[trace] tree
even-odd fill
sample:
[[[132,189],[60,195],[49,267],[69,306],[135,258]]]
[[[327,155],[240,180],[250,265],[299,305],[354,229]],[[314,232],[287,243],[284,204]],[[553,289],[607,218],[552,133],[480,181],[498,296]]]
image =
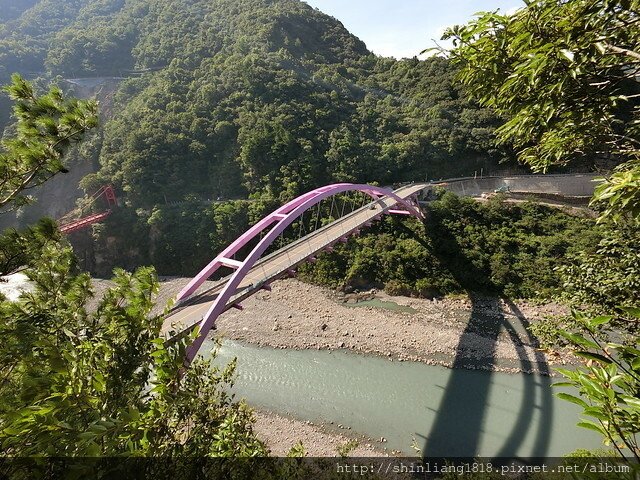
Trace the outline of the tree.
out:
[[[61,235],[55,222],[50,219],[45,218],[40,220],[37,224],[20,231],[10,228],[0,234],[0,276],[6,276],[34,266],[38,261],[42,252],[47,245],[51,244],[55,244],[61,241]]]
[[[443,38],[453,38],[454,48],[449,55],[461,68],[461,79],[470,93],[483,105],[492,107],[509,118],[497,131],[499,139],[518,148],[520,160],[538,171],[546,171],[551,165],[563,165],[575,159],[591,159],[595,156],[611,157],[621,164],[598,189],[595,199],[606,201],[605,215],[616,218],[627,213],[640,218],[640,85],[636,79],[640,61],[640,3],[636,0],[531,0],[513,15],[485,12],[467,25],[449,28]]]
[[[0,307],[0,328],[4,340],[0,352],[4,376],[0,389],[0,439],[4,455],[21,456],[43,455],[50,456],[174,456],[179,454],[194,456],[239,456],[266,455],[266,448],[256,438],[251,429],[252,413],[243,402],[234,402],[227,392],[233,373],[233,364],[225,368],[212,367],[209,361],[200,361],[189,369],[178,385],[178,373],[183,364],[186,341],[167,347],[160,335],[163,317],[151,314],[158,285],[153,269],[143,268],[132,274],[116,270],[112,286],[101,296],[95,309],[87,308],[92,295],[91,280],[87,274],[74,274],[74,257],[70,248],[53,245],[46,247],[38,269],[29,270],[28,275],[34,286],[34,292],[24,294],[18,302],[1,302]]]
[[[52,87],[47,94],[38,96],[31,85],[19,76],[14,74],[12,84],[3,89],[16,103],[13,110],[16,118],[15,135],[3,137],[0,141],[0,213],[30,202],[24,192],[41,184],[58,173],[65,172],[64,156],[71,146],[79,141],[87,131],[97,125],[96,106],[95,102],[65,99],[58,88]],[[34,265],[45,244],[60,242],[60,236],[56,226],[51,220],[43,219],[36,225],[21,231],[9,229],[0,235],[0,275],[4,276]]]
[[[640,320],[640,308],[627,307],[623,318],[617,315],[588,316],[576,311],[573,312],[573,320],[576,326],[573,331],[563,330],[559,332],[574,349],[576,355],[585,359],[585,366],[574,370],[556,369],[569,381],[557,383],[556,386],[573,386],[579,391],[581,398],[565,393],[558,393],[559,397],[581,406],[583,410],[583,415],[591,418],[582,420],[577,424],[584,428],[595,431],[603,436],[606,445],[612,447],[623,457],[631,456],[636,462],[640,460],[640,447],[637,436],[640,432],[640,399],[638,395],[640,388],[640,352],[638,348],[636,331],[635,340],[623,337],[623,342],[613,340],[605,328],[610,322],[630,317],[627,322],[638,324]]]
[[[16,103],[13,109],[17,122],[15,136],[0,140],[0,211],[9,205],[17,207],[30,201],[24,192],[41,184],[59,173],[67,171],[63,159],[65,154],[73,144],[78,142],[88,130],[97,126],[97,106],[95,102],[64,98],[60,89],[52,86],[47,95],[37,96],[32,86],[18,75],[13,75],[12,84],[4,89]]]
[[[88,274],[78,272],[72,250],[62,239],[52,221],[45,221],[23,234],[9,230],[0,240],[4,271],[22,264],[29,267],[26,272],[34,287],[13,303],[0,296],[0,363],[0,455],[13,457],[34,456],[79,457],[86,456],[246,456],[267,455],[267,450],[252,431],[252,413],[243,402],[236,402],[227,392],[233,377],[234,364],[219,369],[206,360],[198,360],[184,375],[180,375],[188,338],[168,346],[160,334],[163,317],[152,313],[154,295],[159,289],[153,268],[141,268],[132,274],[117,269],[110,287],[95,302],[91,279]],[[16,76],[10,93],[19,100],[16,109],[20,124],[16,138],[4,138],[4,207],[23,202],[22,192],[35,183],[44,181],[62,168],[64,153],[71,142],[79,141],[86,130],[95,124],[95,104],[64,99],[58,90],[53,89],[45,97],[36,97],[28,83]],[[13,474],[27,476],[22,465],[12,464]]]
[[[560,333],[579,356],[586,360],[585,366],[574,371],[559,370],[580,393],[581,398],[563,392],[561,397],[583,407],[583,414],[591,419],[583,419],[578,425],[598,432],[623,456],[640,457],[637,435],[640,431],[640,351],[638,347],[638,323],[640,315],[636,284],[638,228],[640,224],[640,88],[636,78],[640,61],[640,2],[633,0],[533,0],[512,16],[486,12],[467,25],[450,28],[443,37],[453,39],[455,45],[450,57],[461,66],[460,77],[473,97],[510,118],[496,131],[502,142],[509,142],[519,148],[519,159],[539,171],[545,171],[552,165],[568,163],[572,159],[596,155],[611,155],[621,164],[596,191],[593,201],[606,203],[599,221],[612,228],[607,220],[612,219],[624,227],[626,236],[612,233],[606,235],[595,254],[581,254],[581,264],[564,268],[565,282],[572,296],[571,302],[588,312],[575,311]]]

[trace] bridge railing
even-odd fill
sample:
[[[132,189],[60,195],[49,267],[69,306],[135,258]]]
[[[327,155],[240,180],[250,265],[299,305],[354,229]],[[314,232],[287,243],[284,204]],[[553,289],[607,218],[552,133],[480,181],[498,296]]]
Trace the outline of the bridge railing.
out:
[[[305,261],[315,253],[322,251],[330,245],[334,244],[361,227],[361,225],[349,229],[345,225],[349,218],[365,211],[369,210],[372,204],[379,202],[379,200],[375,200],[355,210],[331,223],[326,224],[302,238],[287,244],[287,249],[290,249],[306,243],[308,247],[305,252],[294,257],[292,257],[288,250],[284,254],[279,250],[267,255],[263,257],[255,264],[254,269],[262,269],[263,278],[254,285],[246,287],[235,295],[228,303],[233,304],[247,288],[258,288],[259,286],[269,282],[276,278],[289,272],[296,266]],[[264,267],[265,264],[274,262],[279,255],[284,260],[274,263],[278,267],[275,272],[267,273]],[[311,238],[317,238],[321,235],[325,236],[324,237],[323,247],[313,249],[311,242]],[[386,207],[372,215],[372,219],[379,216],[392,207]],[[333,231],[338,226],[340,227],[338,232],[330,236],[329,231]]]
[[[231,275],[222,279],[214,285],[185,302],[181,302],[167,319],[168,323],[163,328],[169,336],[169,341],[173,341],[186,333],[199,323],[203,330],[190,347],[186,362],[190,362],[194,357],[209,329],[215,326],[215,319],[223,312],[232,307],[241,308],[240,303],[246,298],[281,276],[286,275],[300,264],[317,253],[338,242],[343,241],[350,235],[369,225],[385,213],[407,213],[421,218],[416,201],[411,198],[425,184],[414,185],[411,191],[404,190],[404,196],[398,196],[399,191],[387,193],[314,231],[278,250],[264,257],[251,260],[260,252],[264,252],[264,242],[273,243],[278,233],[283,233],[285,226],[269,232],[254,249],[244,264]],[[188,309],[190,303],[197,308],[194,313],[178,314],[183,308]],[[200,304],[209,306],[205,315],[200,315]],[[178,315],[179,323],[171,323],[171,315]],[[337,185],[340,189],[351,188],[351,185]],[[368,190],[356,185],[360,191],[370,194]],[[331,190],[320,192],[329,197]],[[404,206],[400,209],[396,208],[399,203]],[[314,202],[311,196],[306,202]],[[203,272],[209,271],[207,267]]]

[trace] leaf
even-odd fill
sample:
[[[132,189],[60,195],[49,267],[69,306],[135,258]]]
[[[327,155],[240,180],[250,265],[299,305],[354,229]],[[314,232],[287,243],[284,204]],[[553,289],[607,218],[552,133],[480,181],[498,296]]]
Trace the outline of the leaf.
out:
[[[133,407],[129,407],[128,414],[131,420],[135,421],[140,419],[140,413],[137,409]]]
[[[93,424],[89,426],[89,428],[90,430],[98,434],[100,434],[104,433],[107,429],[104,425],[98,424]]]
[[[570,382],[558,382],[553,384],[552,383],[552,387],[573,387],[574,385],[574,383]]]
[[[612,361],[608,358],[600,354],[586,351],[578,351],[573,353],[576,355],[587,359],[596,361],[600,363],[606,364],[608,365],[612,363]]]
[[[568,332],[564,331],[559,331],[560,335],[564,337],[570,341],[575,345],[579,345],[588,348],[596,349],[600,349],[599,345],[592,341],[585,338],[581,335],[577,334],[572,334]]]
[[[610,418],[604,411],[601,407],[591,406],[589,407],[584,409],[583,414],[586,415],[590,416],[605,422],[610,420]]]
[[[74,338],[77,336],[74,333],[69,330],[65,328],[63,328],[63,333],[69,338]]]
[[[585,375],[581,376],[580,381],[585,392],[589,397],[593,399],[598,401],[602,401],[603,397],[607,396],[607,391],[599,381],[595,381],[589,378]]]
[[[640,399],[638,398],[626,395],[622,395],[621,397],[624,402],[625,403],[635,408],[640,408]]]
[[[88,446],[86,450],[86,455],[92,457],[96,457],[101,455],[101,451],[100,447],[97,443],[93,442],[88,445]]]
[[[615,318],[614,316],[599,316],[589,320],[589,322],[590,326],[594,327],[602,325],[609,322]]]
[[[578,397],[575,396],[567,393],[562,392],[556,394],[557,397],[575,404],[580,406],[584,408],[589,408],[589,405],[583,400]]]
[[[572,380],[577,381],[579,372],[574,371],[561,368],[556,368],[556,371],[566,377]]]
[[[625,307],[621,309],[635,318],[640,319],[640,308],[638,307]]]
[[[595,431],[604,436],[608,436],[606,430],[599,425],[591,421],[587,420],[583,420],[583,421],[577,423],[577,426]]]

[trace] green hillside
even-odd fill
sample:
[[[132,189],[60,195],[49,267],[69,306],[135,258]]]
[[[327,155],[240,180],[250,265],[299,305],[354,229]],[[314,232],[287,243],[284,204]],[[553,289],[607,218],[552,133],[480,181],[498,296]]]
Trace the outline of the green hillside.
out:
[[[193,200],[259,198],[279,203],[317,186],[333,182],[377,182],[381,184],[472,174],[481,169],[493,169],[506,155],[494,147],[493,132],[501,122],[494,114],[467,101],[453,78],[455,71],[443,58],[394,60],[375,56],[337,20],[297,0],[43,0],[36,2],[23,0],[6,11],[0,25],[0,80],[7,81],[12,71],[37,77],[39,84],[76,78],[123,77],[107,108],[104,104],[101,131],[82,145],[79,157],[94,164],[94,171],[80,183],[89,195],[106,182],[113,184],[129,210],[116,220],[146,231],[149,227],[149,211],[189,198]],[[54,215],[45,199],[21,217],[30,222],[44,214]],[[8,118],[8,103],[0,104],[0,122]]]
[[[133,204],[152,205],[169,194],[176,199],[188,193],[210,196],[243,196],[250,192],[285,198],[322,183],[347,180],[388,182],[465,173],[500,157],[492,148],[492,134],[497,118],[462,99],[452,79],[452,69],[444,59],[399,61],[375,57],[340,22],[297,0],[63,0],[43,0],[28,8],[33,2],[19,2],[0,26],[0,56],[4,74],[38,72],[67,78],[128,75],[131,70],[160,69],[122,83],[114,117],[104,125],[104,141],[94,152],[101,164],[100,177],[121,186]]]

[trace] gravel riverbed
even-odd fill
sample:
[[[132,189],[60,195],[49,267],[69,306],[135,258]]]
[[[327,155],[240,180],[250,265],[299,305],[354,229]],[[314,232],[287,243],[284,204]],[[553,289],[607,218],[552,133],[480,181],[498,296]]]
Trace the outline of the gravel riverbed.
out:
[[[568,355],[552,356],[540,350],[537,340],[529,333],[528,325],[543,320],[546,316],[567,313],[566,307],[553,303],[540,305],[529,302],[484,297],[474,298],[461,297],[429,300],[387,295],[383,292],[366,292],[367,296],[412,308],[415,312],[411,313],[374,307],[346,305],[347,301],[354,302],[354,296],[339,294],[329,289],[304,283],[293,278],[272,283],[272,292],[262,291],[244,301],[242,312],[234,309],[225,312],[218,320],[215,335],[257,345],[278,348],[344,350],[387,357],[395,361],[415,361],[455,368],[483,369],[513,373],[549,373],[549,365],[564,364],[572,359]],[[181,289],[187,279],[163,279],[158,305],[163,305]]]
[[[455,368],[482,369],[514,373],[550,373],[550,366],[574,361],[569,355],[552,356],[539,349],[537,341],[528,331],[528,325],[543,320],[547,316],[568,312],[565,307],[552,303],[541,305],[528,302],[483,297],[473,298],[460,297],[429,300],[395,296],[373,291],[357,295],[344,295],[326,288],[310,285],[294,279],[273,282],[271,292],[261,291],[243,302],[243,311],[229,310],[220,317],[213,335],[262,346],[286,349],[314,349],[343,350],[386,357],[391,361],[415,361]],[[358,445],[351,455],[372,456],[392,454],[377,440],[359,438],[356,432],[339,432],[331,425],[316,425],[267,412],[257,411],[256,430],[274,454],[283,455],[301,439],[309,456],[335,456],[339,447],[350,440],[357,439]],[[189,281],[182,278],[163,278],[157,302],[157,312]],[[412,308],[412,313],[367,306],[352,306],[358,297],[376,299]],[[97,290],[107,287],[107,282],[96,281]]]
[[[272,455],[277,456],[286,456],[294,445],[302,441],[306,457],[337,457],[341,452],[356,457],[376,457],[393,455],[397,453],[384,448],[382,439],[374,440],[363,435],[359,435],[341,426],[340,427],[329,424],[317,424],[307,421],[302,421],[265,411],[257,410],[255,414],[256,418],[254,429],[259,438],[268,446]]]

